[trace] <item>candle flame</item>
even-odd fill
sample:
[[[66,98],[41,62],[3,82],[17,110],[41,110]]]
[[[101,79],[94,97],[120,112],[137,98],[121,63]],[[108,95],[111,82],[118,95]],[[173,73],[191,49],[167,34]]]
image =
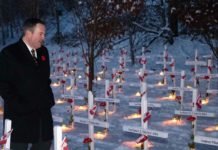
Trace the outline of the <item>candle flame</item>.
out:
[[[158,86],[164,86],[165,84],[160,81],[155,85]]]
[[[62,99],[59,99],[54,102],[57,104],[62,104],[66,102]]]
[[[209,98],[204,98],[206,99],[202,99],[201,102],[202,105],[207,105],[209,102]]]
[[[102,80],[101,77],[98,76],[97,79],[97,81],[101,81]]]
[[[132,114],[126,117],[123,118],[127,120],[134,119],[141,118],[141,114],[135,113]]]
[[[141,95],[140,91],[139,93],[138,91],[135,95],[135,96],[140,97]]]
[[[131,148],[141,148],[142,143],[136,143],[136,141],[125,141],[121,144]],[[149,140],[148,142],[148,148],[154,147],[153,146],[153,145]]]
[[[185,121],[180,118],[173,117],[172,119],[163,121],[162,124],[164,126],[174,126],[175,125],[180,126],[185,125]]]
[[[121,83],[121,79],[119,78],[117,78],[116,81],[116,83]]]
[[[108,134],[108,132],[106,131],[100,132],[100,131],[96,133],[95,132],[94,137],[95,139],[102,140],[106,138]]]
[[[62,128],[62,132],[64,132],[64,133],[72,131],[74,129],[74,125],[73,124],[69,125],[64,125],[64,124],[60,127]]]
[[[52,83],[51,85],[52,87],[56,87],[60,86],[60,83]]]
[[[161,100],[176,100],[176,94],[174,93],[170,93],[169,96],[165,97],[158,98]]]
[[[100,116],[104,116],[105,115],[105,111],[102,111],[97,114]],[[108,115],[111,115],[115,113],[115,110],[111,111],[110,112],[109,110]]]
[[[215,126],[210,126],[204,129],[205,131],[210,132],[214,131],[218,131],[218,125],[213,125]]]
[[[77,77],[80,79],[83,77],[80,75]]]
[[[160,76],[164,76],[164,72],[162,70],[160,73]]]
[[[192,88],[192,86],[188,85],[187,84],[187,88]]]
[[[86,105],[82,106],[76,106],[74,107],[74,111],[84,111],[88,110],[88,106]]]
[[[65,88],[67,89],[65,90],[70,91],[72,88],[72,86],[69,86]]]

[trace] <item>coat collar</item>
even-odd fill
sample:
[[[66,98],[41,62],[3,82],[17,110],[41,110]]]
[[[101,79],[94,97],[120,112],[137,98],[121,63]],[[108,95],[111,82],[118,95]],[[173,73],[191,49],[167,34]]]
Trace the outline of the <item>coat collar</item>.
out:
[[[23,60],[27,59],[27,61],[31,64],[35,66],[39,66],[37,64],[36,65],[32,56],[29,51],[29,50],[26,45],[21,38],[18,42],[19,48],[21,53],[19,53],[23,56],[21,57],[25,59]]]

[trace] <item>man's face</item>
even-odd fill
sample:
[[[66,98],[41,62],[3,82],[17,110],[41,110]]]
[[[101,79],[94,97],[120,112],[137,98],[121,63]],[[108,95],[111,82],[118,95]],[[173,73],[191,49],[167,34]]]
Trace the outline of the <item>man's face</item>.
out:
[[[28,35],[29,39],[29,43],[32,48],[36,49],[40,48],[43,44],[45,37],[45,30],[46,30],[44,25],[42,24],[36,24],[36,25],[33,29],[33,31],[29,31],[29,37]]]

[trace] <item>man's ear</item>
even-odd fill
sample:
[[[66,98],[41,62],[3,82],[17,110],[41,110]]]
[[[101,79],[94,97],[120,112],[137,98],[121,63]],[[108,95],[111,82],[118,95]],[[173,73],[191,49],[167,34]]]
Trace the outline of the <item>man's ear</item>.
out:
[[[26,34],[28,35],[32,34],[32,31],[30,30],[26,30]]]

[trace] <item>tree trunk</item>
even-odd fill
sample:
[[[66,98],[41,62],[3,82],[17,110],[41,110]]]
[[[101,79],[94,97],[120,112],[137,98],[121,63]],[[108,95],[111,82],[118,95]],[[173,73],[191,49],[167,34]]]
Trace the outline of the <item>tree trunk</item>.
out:
[[[133,37],[132,33],[129,33],[129,38],[130,52],[132,65],[136,64],[135,63],[135,53],[134,48]]]
[[[165,12],[166,12],[165,4],[165,0],[161,0],[161,4],[162,10],[161,9],[162,14],[161,12],[162,16],[162,26],[165,26],[166,24],[166,20],[167,22],[166,17],[167,17]]]
[[[2,35],[2,45],[5,45],[6,44],[5,35],[3,24],[1,25]]]
[[[60,27],[59,14],[58,10],[56,8],[55,13],[56,11],[55,16],[56,20],[57,34],[57,44],[61,44],[61,40],[60,31]]]
[[[10,26],[10,37],[13,38],[14,38],[13,27],[13,23],[11,21]]]
[[[54,17],[55,15],[56,25],[56,30],[57,28],[56,32],[57,44],[60,44],[61,49],[62,47],[61,43],[62,44],[61,40],[60,25],[60,17],[59,19],[60,12],[57,8],[57,5],[56,0],[52,0],[53,9]]]
[[[88,86],[88,91],[92,91],[93,90],[93,86],[94,74],[94,49],[92,46],[91,49],[89,59],[89,86],[88,84],[89,88]]]
[[[176,9],[173,8],[174,7],[176,8],[177,2],[175,0],[171,0],[169,4],[169,26],[171,29],[174,35],[174,36],[178,36],[178,17]]]

